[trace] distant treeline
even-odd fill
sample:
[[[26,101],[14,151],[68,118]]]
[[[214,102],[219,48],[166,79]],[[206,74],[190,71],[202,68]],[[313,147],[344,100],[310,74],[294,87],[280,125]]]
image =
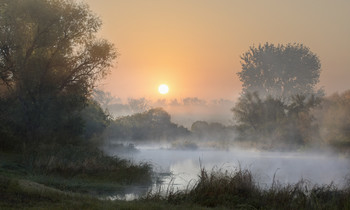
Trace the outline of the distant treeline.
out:
[[[316,147],[331,146],[339,149],[349,147],[350,145],[350,90],[340,94],[336,94],[326,97],[317,97],[313,95],[295,95],[286,99],[280,99],[269,96],[264,98],[259,96],[256,92],[243,95],[232,109],[234,123],[229,126],[214,122],[199,121],[195,121],[189,129],[171,122],[171,117],[167,112],[160,108],[151,109],[147,111],[128,116],[118,118],[112,121],[105,131],[105,138],[109,141],[130,141],[136,143],[144,143],[149,141],[174,143],[175,141],[182,140],[197,144],[206,143],[206,145],[218,146],[233,145],[255,147],[268,150],[279,149],[285,150],[298,149],[306,147]]]
[[[130,141],[135,143],[158,142],[166,142],[171,143],[177,140],[194,140],[219,142],[232,140],[232,135],[234,130],[234,126],[226,126],[220,123],[209,123],[205,121],[196,121],[192,124],[191,129],[189,129],[171,122],[171,116],[166,111],[161,108],[155,108],[144,112],[118,118],[112,121],[105,131],[105,137],[107,141],[115,141],[126,142]]]
[[[173,140],[179,138],[183,138],[189,135],[189,130],[183,127],[171,122],[170,116],[167,112],[160,108],[155,108],[141,113],[137,113],[130,116],[121,117],[114,120],[106,130],[106,136],[108,139],[124,141],[134,141],[138,142],[147,141],[152,141]]]

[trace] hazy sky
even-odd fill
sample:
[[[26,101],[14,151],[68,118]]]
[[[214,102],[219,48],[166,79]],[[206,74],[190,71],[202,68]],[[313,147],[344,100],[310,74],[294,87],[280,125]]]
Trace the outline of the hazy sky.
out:
[[[301,43],[307,46],[320,57],[322,69],[320,86],[324,86],[327,94],[350,89],[350,0],[228,0],[84,0],[90,7],[103,21],[101,36],[114,43],[120,54],[116,65],[111,74],[103,83],[103,89],[111,92],[116,96],[123,98],[133,97],[162,98],[171,98],[198,97],[206,99],[224,98],[235,99],[241,90],[241,83],[236,74],[240,69],[240,55],[249,49],[250,45],[268,42],[277,44],[295,43]],[[157,87],[162,83],[169,84],[170,90],[169,95],[161,96],[157,91]]]

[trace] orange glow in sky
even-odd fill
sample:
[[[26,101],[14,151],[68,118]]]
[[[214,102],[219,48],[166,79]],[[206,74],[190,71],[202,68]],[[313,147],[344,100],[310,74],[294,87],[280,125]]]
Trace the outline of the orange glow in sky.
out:
[[[120,54],[112,71],[108,78],[101,82],[100,87],[121,98],[136,97],[156,98],[160,96],[157,90],[159,84],[165,83],[173,88],[167,95],[172,98],[197,97],[207,99],[216,99],[221,98],[234,99],[238,97],[241,90],[241,84],[236,74],[240,69],[240,55],[248,50],[251,45],[268,42],[277,44],[295,43],[302,43],[319,56],[322,66],[321,81],[320,86],[324,86],[327,93],[349,89],[348,80],[350,76],[350,23],[350,1],[346,0],[327,1],[323,0],[301,0],[289,1],[271,0],[267,1],[255,0],[250,1],[232,0],[132,0],[84,0],[93,12],[100,16],[103,23],[100,36],[114,43]]]

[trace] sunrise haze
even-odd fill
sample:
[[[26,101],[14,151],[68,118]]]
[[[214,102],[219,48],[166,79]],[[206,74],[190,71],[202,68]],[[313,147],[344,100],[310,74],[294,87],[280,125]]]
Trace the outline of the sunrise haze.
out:
[[[350,77],[350,23],[350,1],[343,0],[329,1],[310,0],[284,1],[273,0],[263,1],[247,1],[225,0],[214,1],[206,0],[98,0],[85,0],[91,10],[101,18],[103,24],[100,36],[114,43],[120,54],[110,75],[98,87],[124,99],[131,97],[135,98],[144,97],[151,99],[197,97],[208,100],[221,98],[236,99],[241,91],[241,84],[236,73],[241,70],[240,55],[248,50],[250,46],[267,42],[276,44],[301,43],[309,47],[311,51],[317,54],[321,60],[322,68],[319,87],[324,87],[327,94],[335,92],[341,92],[349,88],[348,81]],[[158,89],[159,84],[167,84],[171,90],[168,94],[164,95],[159,94]]]

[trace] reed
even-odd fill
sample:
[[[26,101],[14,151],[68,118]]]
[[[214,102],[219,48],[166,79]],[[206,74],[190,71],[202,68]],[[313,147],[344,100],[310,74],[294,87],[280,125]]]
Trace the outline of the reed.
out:
[[[235,171],[231,172],[220,169],[209,171],[201,167],[198,181],[189,189],[182,191],[172,191],[162,194],[158,191],[147,195],[142,199],[149,200],[157,200],[166,201],[172,204],[179,205],[186,203],[191,203],[195,205],[199,205],[205,207],[221,207],[231,209],[350,209],[350,185],[340,189],[333,184],[323,185],[313,185],[306,180],[301,180],[295,184],[283,185],[274,180],[272,185],[267,188],[260,187],[249,170],[239,168]]]

